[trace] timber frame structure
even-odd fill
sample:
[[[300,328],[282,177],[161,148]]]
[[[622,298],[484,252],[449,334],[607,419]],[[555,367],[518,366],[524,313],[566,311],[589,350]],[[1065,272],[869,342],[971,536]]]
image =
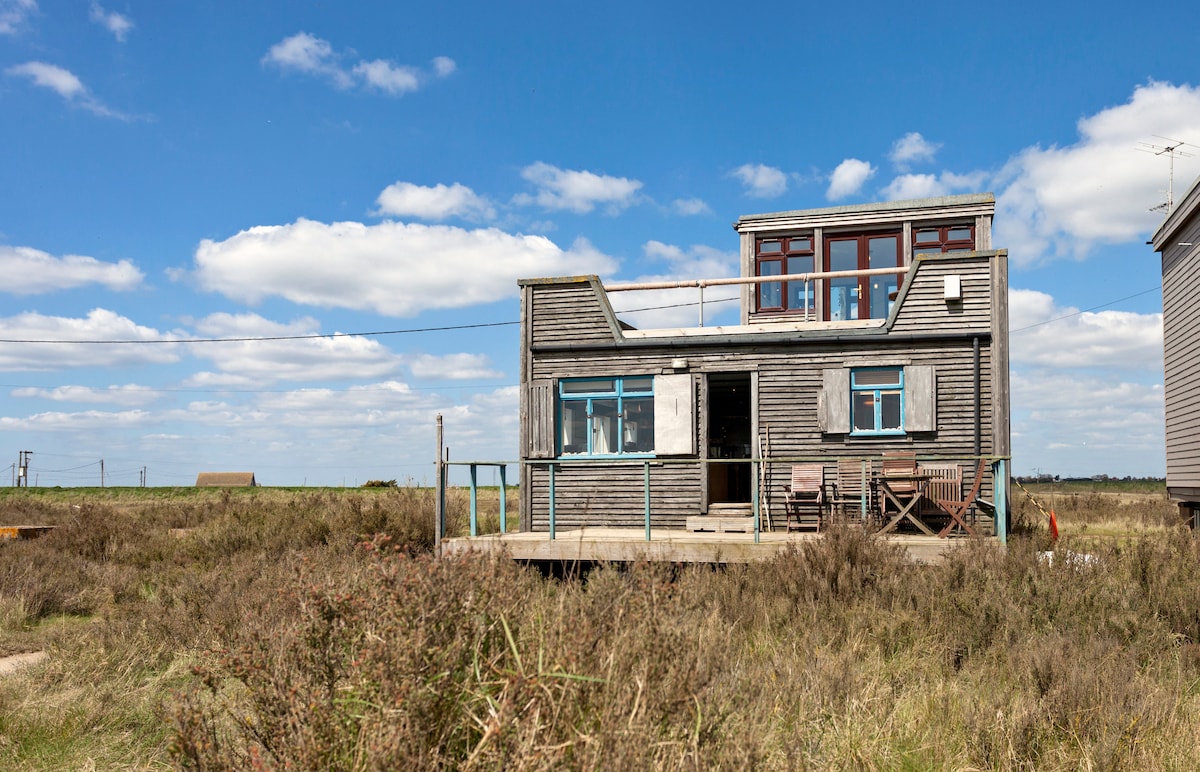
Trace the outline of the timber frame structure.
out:
[[[742,246],[740,278],[681,282],[671,286],[740,285],[740,320],[736,325],[642,330],[623,322],[610,301],[610,292],[660,288],[664,285],[604,286],[597,276],[521,279],[520,418],[520,531],[553,533],[556,528],[647,528],[680,529],[698,530],[724,516],[783,511],[790,463],[816,459],[831,471],[839,459],[877,459],[883,453],[901,451],[929,460],[958,460],[969,473],[981,457],[993,464],[982,494],[1000,503],[1007,500],[1010,438],[1007,251],[991,249],[991,225],[996,201],[990,193],[742,216],[734,225]],[[1000,512],[991,534],[1004,541],[1005,513]]]
[[[1178,504],[1180,515],[1195,527],[1200,526],[1200,441],[1196,430],[1200,427],[1200,321],[1200,177],[1199,177],[1152,236],[1153,249],[1161,254],[1162,268],[1166,484],[1169,497]]]

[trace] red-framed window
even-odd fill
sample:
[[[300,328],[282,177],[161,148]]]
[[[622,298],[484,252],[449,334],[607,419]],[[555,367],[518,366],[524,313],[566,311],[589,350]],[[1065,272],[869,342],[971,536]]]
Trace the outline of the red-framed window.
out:
[[[975,225],[957,224],[959,225],[927,226],[913,226],[912,231],[912,252],[914,256],[921,253],[941,253],[971,251],[975,250]]]
[[[762,238],[756,239],[755,265],[755,276],[777,276],[813,272],[815,268],[815,256],[813,239],[811,235]],[[815,309],[815,282],[784,281],[780,282],[765,282],[757,285],[757,310],[762,311],[805,312],[812,313]]]

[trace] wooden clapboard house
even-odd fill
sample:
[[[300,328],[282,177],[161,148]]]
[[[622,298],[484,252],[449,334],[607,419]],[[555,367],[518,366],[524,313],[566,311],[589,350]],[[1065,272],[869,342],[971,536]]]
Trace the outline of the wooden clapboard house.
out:
[[[905,450],[926,457],[1007,457],[1010,452],[1006,251],[991,248],[991,226],[996,200],[990,193],[742,216],[734,225],[741,242],[741,316],[738,325],[635,330],[614,312],[609,293],[631,287],[605,287],[595,275],[521,280],[521,530],[547,531],[552,509],[557,528],[588,526],[641,527],[649,508],[655,528],[683,528],[697,518],[749,514],[752,500],[782,516],[790,459],[818,459],[834,469],[838,458],[865,458]]]
[[[1195,526],[1200,524],[1200,442],[1196,440],[1200,419],[1200,314],[1200,180],[1197,180],[1179,203],[1173,206],[1166,219],[1153,235],[1152,242],[1162,261],[1165,437],[1166,461],[1166,480],[1169,497],[1178,503],[1181,515]]]

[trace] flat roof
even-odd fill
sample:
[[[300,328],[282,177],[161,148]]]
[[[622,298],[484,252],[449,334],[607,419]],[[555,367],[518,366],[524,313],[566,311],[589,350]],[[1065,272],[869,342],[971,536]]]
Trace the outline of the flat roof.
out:
[[[769,221],[790,220],[801,220],[807,222],[826,220],[842,222],[855,216],[870,215],[870,221],[878,221],[879,215],[896,213],[898,219],[904,219],[903,215],[922,210],[930,210],[930,214],[939,214],[938,210],[966,208],[980,208],[993,212],[996,198],[992,192],[979,193],[850,205],[746,215],[741,216],[734,225],[735,230],[744,230],[743,226]]]

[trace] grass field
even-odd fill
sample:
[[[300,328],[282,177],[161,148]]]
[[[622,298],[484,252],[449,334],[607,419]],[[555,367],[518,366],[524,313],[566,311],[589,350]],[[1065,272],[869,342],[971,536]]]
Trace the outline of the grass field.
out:
[[[1130,490],[1033,490],[1044,507],[1055,509],[1063,536],[1051,561],[1041,513],[1014,490],[1016,535],[1006,551],[970,544],[940,566],[914,567],[886,545],[847,529],[769,563],[720,569],[647,565],[597,568],[583,577],[555,580],[501,559],[433,560],[432,491],[425,489],[0,489],[0,524],[52,524],[60,527],[41,539],[0,544],[0,654],[46,651],[47,661],[0,677],[0,769],[164,768],[215,769],[571,768],[1191,769],[1200,749],[1200,549],[1159,490]],[[466,530],[466,492],[451,492],[450,529]],[[484,494],[481,510],[495,512],[495,491]]]

